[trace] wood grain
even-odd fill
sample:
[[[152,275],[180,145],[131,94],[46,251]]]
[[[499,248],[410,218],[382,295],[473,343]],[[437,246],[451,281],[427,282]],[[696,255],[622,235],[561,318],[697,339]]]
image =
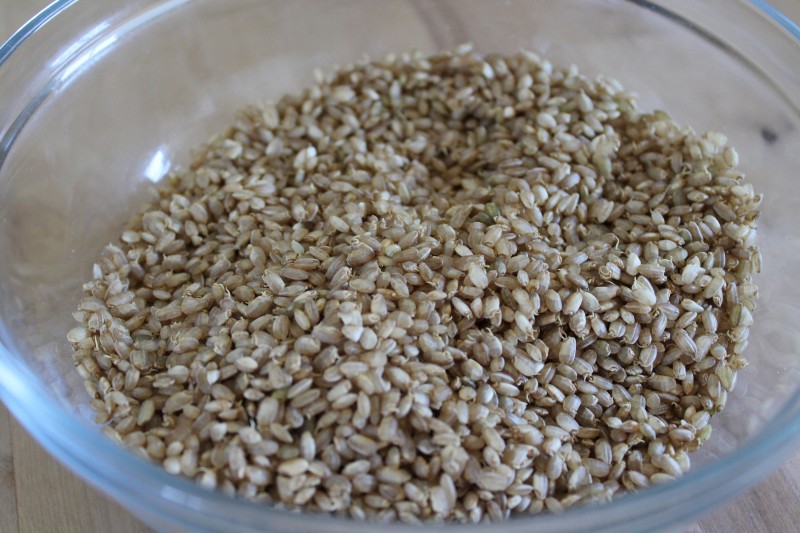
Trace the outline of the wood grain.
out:
[[[16,477],[16,490],[18,495],[17,512],[20,533],[35,533],[52,531],[81,532],[92,532],[111,531],[129,533],[147,533],[151,530],[144,526],[118,505],[105,497],[57,463],[28,436],[17,423],[13,423],[12,432],[15,470],[21,474]]]
[[[797,453],[777,472],[740,498],[699,521],[697,531],[705,533],[753,532],[790,532],[800,530],[800,466],[800,453]]]
[[[17,506],[15,484],[15,475],[12,450],[12,441],[10,429],[9,416],[4,406],[0,405],[0,533],[13,532],[18,531]]]
[[[35,443],[8,414],[4,406],[0,405],[0,533],[38,533],[42,532],[85,533],[113,531],[117,533],[147,533],[151,530],[139,522],[126,511],[78,478],[54,460]],[[777,472],[739,498],[697,521],[685,526],[676,525],[676,531],[687,533],[774,532],[776,533],[800,531],[800,451]],[[0,41],[8,38],[12,32],[45,5],[44,0],[0,0]],[[773,0],[772,4],[795,20],[800,20],[800,3],[796,0]]]

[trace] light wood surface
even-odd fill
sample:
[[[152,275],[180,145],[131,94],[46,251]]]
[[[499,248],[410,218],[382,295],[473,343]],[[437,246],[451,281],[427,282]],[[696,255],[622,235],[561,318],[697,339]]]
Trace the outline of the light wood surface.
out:
[[[85,533],[113,531],[117,533],[147,533],[151,531],[121,507],[92,488],[50,457],[25,432],[0,403],[0,533],[35,533],[44,532]],[[675,530],[687,533],[773,532],[778,533],[800,531],[800,451],[780,469],[747,493],[688,526],[677,526]],[[4,40],[45,4],[42,0],[0,0],[0,40]],[[772,4],[795,20],[800,20],[800,0],[773,0]]]

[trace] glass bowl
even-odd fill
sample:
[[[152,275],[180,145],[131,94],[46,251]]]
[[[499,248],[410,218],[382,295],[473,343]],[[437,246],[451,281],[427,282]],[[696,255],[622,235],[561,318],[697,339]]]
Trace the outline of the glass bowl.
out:
[[[798,204],[800,191],[800,30],[765,2],[737,0],[636,0],[388,1],[140,0],[110,3],[97,0],[57,0],[0,48],[0,398],[21,423],[51,454],[155,528],[164,531],[320,531],[356,533],[375,530],[373,525],[324,516],[285,512],[209,492],[134,456],[99,433],[65,336],[94,259],[146,197],[147,186],[189,159],[189,151],[231,120],[235,110],[250,102],[276,97],[311,81],[313,69],[415,48],[428,53],[471,40],[479,51],[513,52],[525,46],[561,64],[576,63],[584,73],[616,78],[639,95],[642,108],[665,108],[680,122],[724,132],[739,151],[744,169],[765,198],[760,230],[765,274],[760,277],[761,298],[747,356],[752,364],[742,373],[725,411],[715,418],[713,437],[694,458],[695,469],[678,481],[594,507],[470,527],[474,531],[524,532],[654,530],[681,523],[742,491],[779,464],[797,444],[800,433],[800,247]],[[431,524],[429,531],[453,530],[453,525]],[[417,530],[392,523],[386,531]]]

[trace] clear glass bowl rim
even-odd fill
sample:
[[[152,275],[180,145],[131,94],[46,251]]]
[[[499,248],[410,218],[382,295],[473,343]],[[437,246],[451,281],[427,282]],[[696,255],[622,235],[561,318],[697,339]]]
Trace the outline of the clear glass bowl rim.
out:
[[[356,533],[374,531],[375,524],[315,514],[297,514],[226,496],[219,492],[206,490],[183,478],[170,475],[157,466],[137,457],[91,428],[88,424],[50,398],[47,389],[30,370],[13,355],[14,348],[3,343],[2,338],[10,338],[0,324],[0,399],[26,430],[53,456],[95,486],[108,492],[124,505],[154,516],[173,516],[165,521],[197,526],[205,523],[223,527],[263,528],[273,524],[278,528],[314,531],[326,530]],[[475,532],[482,531],[527,532],[531,526],[546,531],[569,531],[576,526],[604,531],[625,522],[626,530],[659,528],[677,519],[686,519],[697,515],[750,486],[782,461],[800,439],[800,388],[789,400],[783,410],[768,423],[759,436],[751,439],[733,453],[676,481],[638,493],[626,495],[609,503],[570,510],[565,514],[547,514],[504,522],[472,525],[448,524],[426,524],[426,530],[464,528]],[[14,33],[0,48],[0,68],[25,41],[78,0],[55,0]],[[764,17],[784,28],[795,46],[800,46],[800,27],[765,0],[740,0],[751,5]],[[716,497],[707,494],[677,518],[674,509],[679,503],[693,501],[696,496],[722,485],[729,487]],[[380,524],[392,532],[419,531],[419,527],[402,524]],[[631,3],[653,8],[662,14],[673,14],[667,9],[644,0],[624,0]],[[230,523],[230,516],[250,517],[241,524]],[[672,508],[668,514],[657,512],[663,507]],[[0,168],[6,154],[0,152]],[[128,498],[140,498],[133,506]],[[6,152],[10,146],[0,146]]]

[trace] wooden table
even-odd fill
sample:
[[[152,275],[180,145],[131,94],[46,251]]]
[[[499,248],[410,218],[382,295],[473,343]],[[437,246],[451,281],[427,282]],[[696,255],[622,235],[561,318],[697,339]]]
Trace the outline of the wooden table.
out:
[[[118,505],[99,493],[54,460],[24,431],[0,403],[0,533],[84,533],[113,531],[117,533],[148,533],[152,531]],[[676,529],[685,533],[792,532],[800,530],[800,450],[780,469],[754,488],[734,501],[691,524]],[[0,0],[0,41],[5,39],[45,4],[42,0]],[[800,20],[800,2],[796,0],[773,0],[772,4],[795,20]]]

